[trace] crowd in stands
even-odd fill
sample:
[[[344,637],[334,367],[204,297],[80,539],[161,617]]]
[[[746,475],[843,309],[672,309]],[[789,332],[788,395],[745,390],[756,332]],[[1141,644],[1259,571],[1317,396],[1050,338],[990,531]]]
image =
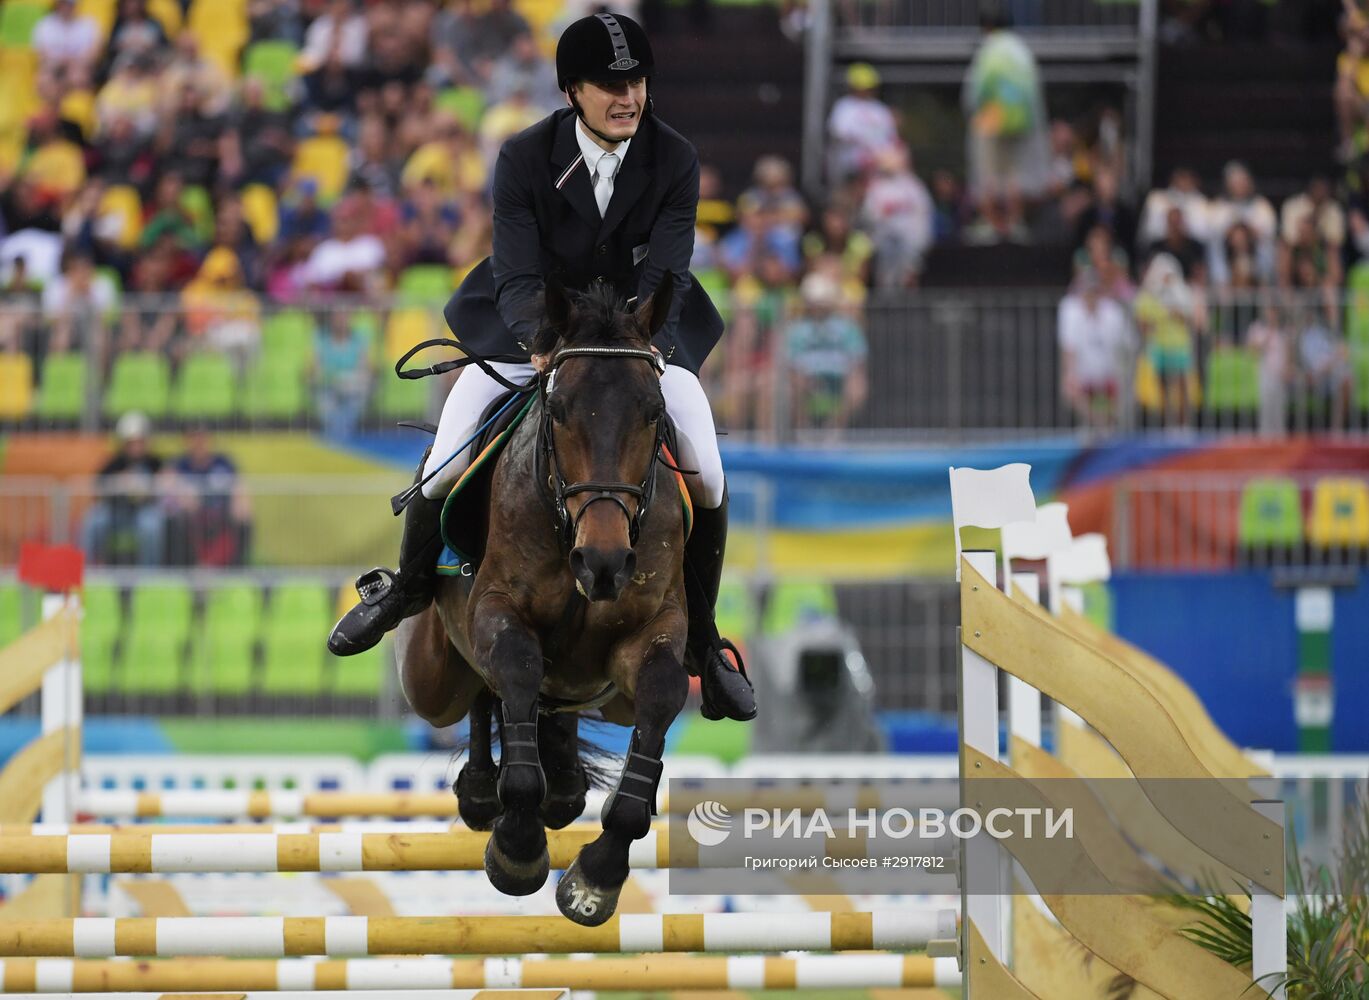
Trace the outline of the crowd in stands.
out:
[[[260,364],[280,309],[305,320],[307,346],[290,354],[324,433],[344,437],[378,407],[387,363],[410,344],[435,334],[435,309],[490,248],[489,176],[501,141],[563,104],[548,55],[559,24],[581,12],[558,4],[537,25],[502,0],[14,0],[35,10],[25,46],[0,49],[0,353],[27,353],[39,371],[50,357],[91,354],[105,377],[121,355],[157,355],[181,371],[198,354],[228,358],[246,390],[277,378],[282,355]],[[816,204],[800,194],[789,162],[762,156],[750,186],[734,196],[705,163],[693,270],[729,320],[728,336],[705,372],[721,424],[775,434],[850,426],[867,403],[869,352],[863,325],[868,300],[918,286],[928,255],[944,244],[1035,243],[1076,247],[1072,290],[1060,312],[1062,390],[1083,424],[1113,425],[1129,386],[1170,425],[1191,422],[1199,400],[1201,361],[1229,344],[1258,359],[1262,426],[1274,431],[1290,393],[1310,387],[1325,399],[1335,425],[1350,405],[1354,366],[1340,333],[1345,268],[1369,243],[1369,185],[1356,184],[1346,213],[1331,182],[1318,179],[1276,211],[1245,166],[1230,164],[1217,191],[1182,169],[1142,200],[1130,200],[1121,113],[1104,107],[1078,120],[1052,119],[1032,55],[1010,31],[992,23],[965,79],[966,174],[938,169],[923,177],[873,66],[853,64],[828,119],[827,194]],[[1358,90],[1365,25],[1351,18],[1337,101],[1348,129],[1369,105]],[[407,303],[429,312],[416,323],[387,310]]]

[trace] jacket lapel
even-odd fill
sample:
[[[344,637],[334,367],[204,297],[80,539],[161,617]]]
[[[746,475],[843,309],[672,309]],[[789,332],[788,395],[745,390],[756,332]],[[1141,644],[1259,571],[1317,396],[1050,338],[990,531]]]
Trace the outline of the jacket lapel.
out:
[[[614,180],[613,193],[597,232],[596,241],[601,240],[618,226],[632,207],[647,190],[651,177],[650,167],[653,159],[653,126],[649,117],[641,126],[629,145],[623,162]]]
[[[601,221],[588,170],[583,160],[574,131],[576,127],[576,117],[572,112],[564,116],[558,125],[551,155],[553,185],[592,229],[597,229]]]

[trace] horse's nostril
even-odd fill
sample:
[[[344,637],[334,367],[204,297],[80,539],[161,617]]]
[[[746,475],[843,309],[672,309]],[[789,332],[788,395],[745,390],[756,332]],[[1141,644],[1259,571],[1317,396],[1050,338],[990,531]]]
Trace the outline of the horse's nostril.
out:
[[[635,572],[636,560],[635,550],[628,550],[624,559],[622,572],[622,576],[625,580],[631,578]]]

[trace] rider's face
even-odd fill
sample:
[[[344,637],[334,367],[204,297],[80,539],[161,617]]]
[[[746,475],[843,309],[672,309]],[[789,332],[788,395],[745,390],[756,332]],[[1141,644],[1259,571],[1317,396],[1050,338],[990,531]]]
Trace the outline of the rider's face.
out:
[[[583,80],[575,85],[575,95],[587,123],[596,131],[616,142],[631,138],[637,131],[646,102],[646,78],[637,78],[631,80],[596,83]]]

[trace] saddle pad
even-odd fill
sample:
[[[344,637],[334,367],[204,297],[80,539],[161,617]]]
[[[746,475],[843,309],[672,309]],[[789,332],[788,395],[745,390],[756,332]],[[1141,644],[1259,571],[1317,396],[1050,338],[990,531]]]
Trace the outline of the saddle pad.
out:
[[[513,417],[490,431],[499,431],[479,449],[477,456],[452,488],[444,503],[442,515],[442,532],[444,548],[437,561],[437,573],[446,576],[473,576],[483,557],[488,526],[488,506],[492,477],[498,456],[535,401],[534,395]],[[684,523],[684,536],[687,540],[692,530],[692,503],[682,474],[674,470],[673,475],[680,500]],[[662,451],[670,467],[678,465],[668,444],[662,444]],[[501,397],[493,406],[501,405],[507,397]],[[674,440],[673,426],[667,440]]]

